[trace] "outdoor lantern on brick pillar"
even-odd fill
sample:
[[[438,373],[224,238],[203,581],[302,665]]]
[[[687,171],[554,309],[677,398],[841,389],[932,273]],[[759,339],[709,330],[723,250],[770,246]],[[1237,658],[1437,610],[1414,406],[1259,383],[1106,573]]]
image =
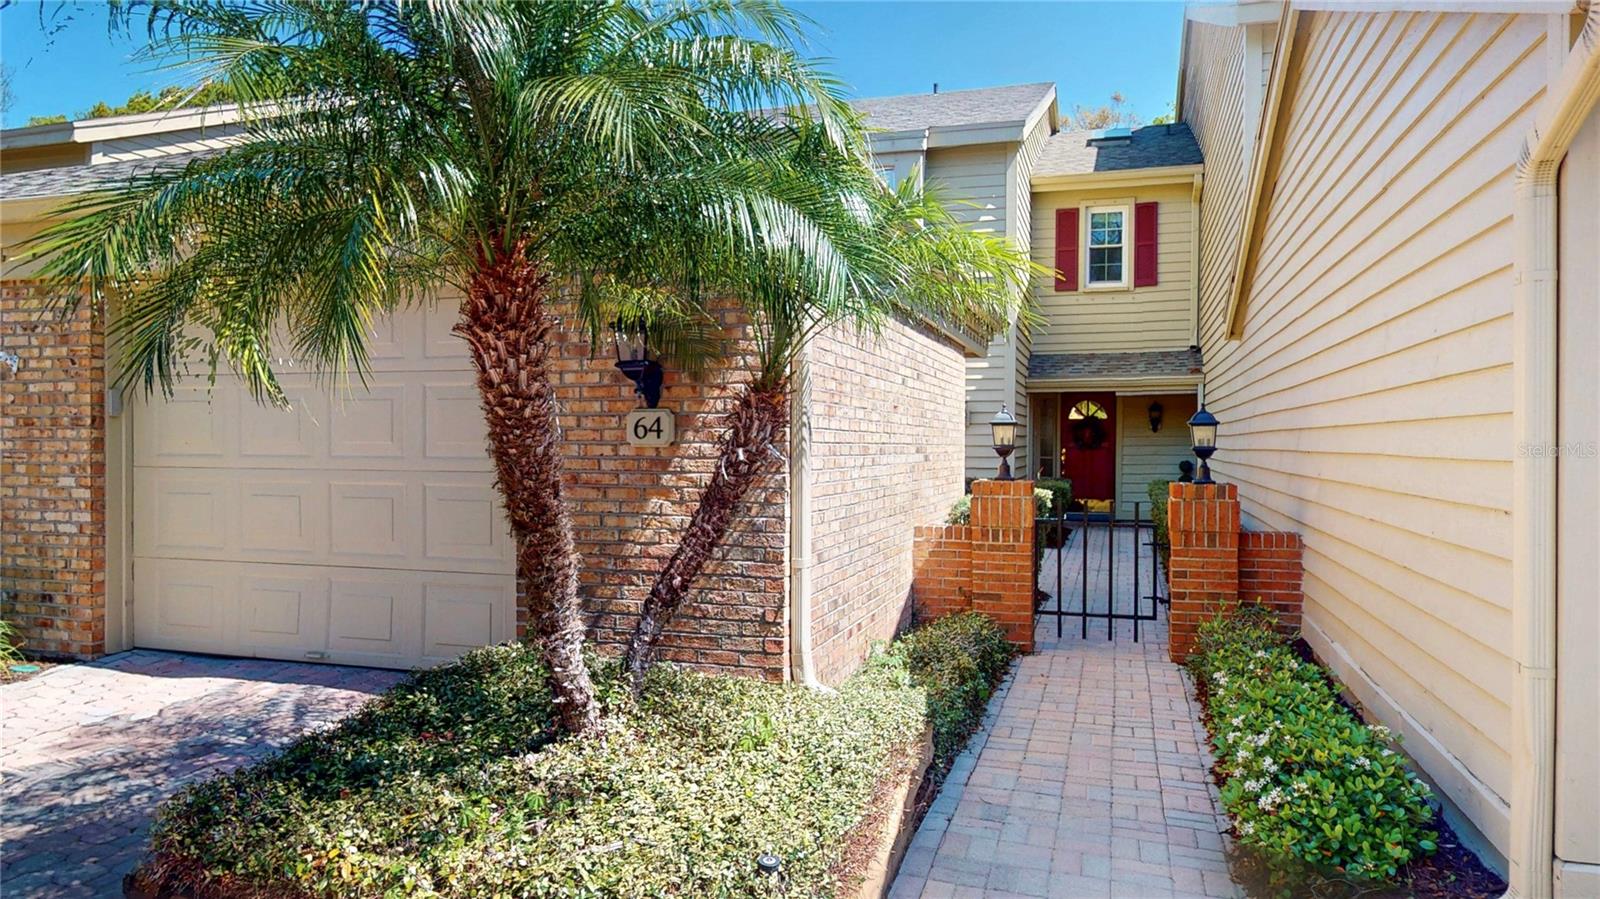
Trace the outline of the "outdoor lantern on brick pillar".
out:
[[[637,393],[642,397],[649,408],[656,408],[659,402],[663,379],[663,368],[659,362],[649,358],[648,332],[643,323],[627,324],[619,321],[613,324],[613,333],[617,358],[616,367],[635,384]]]
[[[1200,459],[1200,468],[1194,484],[1213,484],[1210,474],[1208,461],[1215,451],[1218,421],[1202,404],[1200,408],[1188,421],[1191,432],[1193,453]]]
[[[1016,444],[1016,420],[1004,403],[1002,408],[990,423],[992,434],[993,448],[1001,460],[996,479],[1004,481],[1013,479],[1008,457],[1014,452]]]

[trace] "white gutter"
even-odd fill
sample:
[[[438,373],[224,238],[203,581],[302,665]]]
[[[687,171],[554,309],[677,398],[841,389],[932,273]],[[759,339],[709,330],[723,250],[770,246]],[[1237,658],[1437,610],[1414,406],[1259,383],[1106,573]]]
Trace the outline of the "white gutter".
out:
[[[810,564],[812,547],[810,446],[812,441],[810,415],[810,383],[806,348],[801,348],[790,368],[790,428],[789,477],[790,503],[790,581],[789,585],[790,655],[790,672],[793,680],[808,687],[826,689],[816,677],[812,645],[811,568]]]
[[[1553,894],[1554,851],[1557,567],[1556,551],[1557,459],[1552,453],[1518,452],[1513,459],[1513,584],[1512,611],[1514,672],[1511,747],[1512,783],[1508,897],[1543,899]],[[1572,141],[1600,97],[1600,5],[1590,6],[1584,25],[1546,97],[1533,128],[1525,140],[1516,175],[1514,221],[1515,260],[1514,331],[1514,431],[1520,447],[1553,446],[1557,440],[1558,182],[1559,167]]]

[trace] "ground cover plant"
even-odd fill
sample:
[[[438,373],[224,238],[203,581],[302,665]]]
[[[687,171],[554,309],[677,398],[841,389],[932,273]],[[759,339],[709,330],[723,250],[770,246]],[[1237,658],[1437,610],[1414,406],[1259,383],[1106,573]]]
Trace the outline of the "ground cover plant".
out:
[[[141,886],[189,896],[478,896],[831,895],[849,878],[845,856],[872,816],[886,773],[903,771],[930,723],[941,753],[952,756],[976,721],[1011,653],[995,624],[975,614],[935,621],[880,651],[835,693],[656,666],[637,700],[617,662],[592,665],[604,715],[596,737],[558,740],[547,691],[527,688],[546,676],[536,651],[522,646],[491,646],[413,678],[329,731],[307,736],[270,760],[184,790],[164,807],[152,835],[153,860],[137,875]],[[777,882],[759,872],[755,859],[768,852],[783,861]]]
[[[1224,807],[1232,818],[1241,844],[1360,880],[1382,881],[1395,878],[1405,864],[1434,852],[1438,845],[1428,786],[1407,769],[1403,757],[1392,748],[1395,738],[1385,727],[1364,725],[1340,699],[1336,686],[1318,665],[1300,657],[1274,629],[1272,613],[1255,605],[1229,609],[1201,625],[1198,650],[1190,669],[1203,689]]]

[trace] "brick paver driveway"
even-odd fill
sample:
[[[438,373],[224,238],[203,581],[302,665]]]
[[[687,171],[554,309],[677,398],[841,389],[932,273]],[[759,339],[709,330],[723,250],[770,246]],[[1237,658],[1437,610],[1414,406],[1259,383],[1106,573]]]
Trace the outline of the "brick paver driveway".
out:
[[[992,703],[988,725],[959,760],[911,844],[890,896],[1237,897],[1224,852],[1226,823],[1217,806],[1205,738],[1184,672],[1167,660],[1165,617],[1142,626],[1140,643],[1133,643],[1130,623],[1120,622],[1114,640],[1107,640],[1105,621],[1091,622],[1084,640],[1077,620],[1068,619],[1059,640],[1053,619],[1039,618],[1035,654],[1022,658],[1006,691]],[[1119,534],[1118,608],[1127,612],[1132,589],[1130,534]],[[1104,597],[1104,529],[1095,527],[1090,544],[1090,595]],[[1071,546],[1061,592],[1076,598],[1082,562]],[[1046,561],[1040,584],[1055,592],[1054,560]]]
[[[0,785],[0,890],[7,899],[120,896],[120,879],[142,856],[151,814],[163,799],[187,783],[264,756],[300,734],[335,721],[402,678],[399,672],[255,660],[217,658],[141,650],[115,655],[94,663],[57,667],[27,681],[1,686]]]

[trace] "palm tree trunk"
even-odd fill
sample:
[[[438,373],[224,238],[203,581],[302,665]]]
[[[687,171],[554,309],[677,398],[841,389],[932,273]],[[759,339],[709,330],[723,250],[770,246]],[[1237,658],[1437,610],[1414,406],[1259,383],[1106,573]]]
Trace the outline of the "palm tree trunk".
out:
[[[488,433],[489,446],[516,547],[518,574],[525,588],[530,630],[549,672],[558,725],[568,733],[585,734],[599,726],[595,692],[581,652],[584,633],[577,592],[579,559],[563,488],[560,434],[550,370],[551,336],[557,322],[546,307],[548,279],[519,249],[496,260],[482,260],[472,277],[455,331],[470,344]]]
[[[642,685],[644,675],[652,662],[656,645],[667,623],[679,608],[716,548],[721,544],[743,500],[755,481],[780,458],[773,450],[773,444],[782,431],[787,415],[787,384],[781,383],[766,388],[746,387],[727,416],[727,427],[712,480],[702,493],[690,523],[673,555],[655,580],[630,643],[625,662],[636,692]]]

